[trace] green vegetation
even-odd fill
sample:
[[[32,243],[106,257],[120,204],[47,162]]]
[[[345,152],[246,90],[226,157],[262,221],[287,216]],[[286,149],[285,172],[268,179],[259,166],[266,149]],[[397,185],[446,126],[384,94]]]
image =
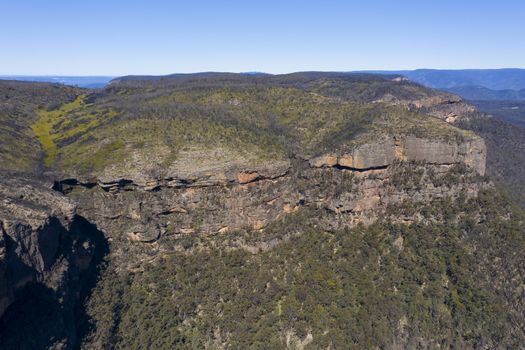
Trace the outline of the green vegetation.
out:
[[[461,122],[461,127],[475,132],[484,138],[487,146],[487,173],[500,185],[503,190],[507,192],[512,199],[525,208],[525,128],[502,121],[495,118],[477,115],[472,118]]]
[[[283,160],[291,155],[312,156],[329,151],[345,150],[354,147],[358,143],[388,135],[411,134],[424,137],[448,139],[462,138],[467,134],[437,119],[379,102],[385,94],[404,101],[411,98],[424,98],[436,93],[413,84],[370,75],[342,75],[326,73],[301,73],[271,77],[251,77],[243,75],[213,74],[177,77],[160,81],[122,81],[96,93],[85,90],[60,103],[33,105],[29,109],[33,115],[22,127],[28,138],[36,137],[44,154],[42,163],[46,167],[54,167],[67,173],[94,175],[108,171],[109,166],[127,173],[137,169],[162,173],[176,161],[190,163],[195,151],[209,156],[200,163],[212,163],[252,165],[271,160]],[[29,152],[35,159],[41,152]],[[33,139],[33,148],[38,147]]]
[[[49,168],[53,163],[57,153],[57,147],[55,143],[56,136],[54,134],[54,126],[60,122],[65,118],[67,118],[69,113],[76,109],[80,108],[83,104],[83,97],[78,96],[74,101],[61,106],[59,110],[50,111],[42,110],[38,111],[38,119],[31,127],[41,144],[46,155],[44,161],[44,165]]]
[[[137,262],[141,268],[130,272],[120,263],[137,258],[122,237],[112,237],[113,250],[86,306],[92,325],[84,342],[84,348],[149,349],[227,348],[234,349],[279,349],[303,345],[307,349],[460,348],[519,348],[525,341],[523,285],[524,275],[525,215],[492,189],[471,200],[464,192],[456,198],[442,198],[423,204],[410,200],[389,207],[383,218],[373,225],[326,232],[316,226],[316,219],[338,220],[326,211],[309,208],[290,214],[261,232],[248,230],[213,236],[175,234],[174,221],[167,226],[166,245],[140,245],[157,257],[149,262]],[[157,81],[121,80],[98,92],[44,84],[0,83],[0,162],[6,169],[31,170],[41,165],[69,174],[96,175],[116,169],[119,175],[137,169],[142,173],[170,168],[176,162],[177,169],[202,163],[243,165],[353,148],[356,144],[388,135],[411,135],[455,141],[472,135],[434,118],[387,103],[431,97],[438,93],[404,81],[393,81],[391,77],[321,73],[299,73],[272,77],[229,74],[183,75]],[[487,137],[489,148],[489,170],[521,196],[522,192],[520,133],[489,119],[472,119],[463,126]],[[394,164],[390,181],[399,191],[419,191],[427,176],[436,187],[483,179],[466,178],[466,169],[458,165],[442,177],[416,164]],[[358,179],[346,171],[336,178],[319,172],[316,185],[348,193]],[[191,212],[193,229],[206,224],[205,203],[199,203],[199,208]],[[69,194],[80,201],[100,189],[74,189]],[[399,225],[400,217],[419,216],[418,224]],[[259,253],[250,253],[234,241],[261,248]],[[298,190],[312,185],[305,181],[297,181]],[[169,250],[171,244],[181,250]],[[221,201],[219,196],[207,200]]]
[[[40,83],[32,83],[9,81],[0,81],[0,165],[3,170],[31,171],[39,168],[41,161],[42,147],[29,126],[38,120],[37,110],[49,110],[74,99],[78,93],[79,89],[57,85]]]
[[[416,208],[429,219],[429,223],[407,226],[384,222],[333,232],[325,232],[305,224],[307,218],[323,214],[304,210],[270,227],[264,232],[233,232],[229,239],[241,238],[254,244],[278,237],[284,238],[274,248],[254,255],[242,249],[225,249],[221,236],[208,238],[207,249],[192,249],[191,236],[182,238],[187,251],[166,256],[136,274],[116,273],[111,261],[87,305],[94,327],[85,345],[123,349],[133,348],[186,349],[190,348],[275,349],[286,348],[287,334],[292,343],[313,337],[306,349],[332,348],[343,349],[389,348],[393,346],[443,348],[517,347],[524,335],[519,329],[520,309],[520,278],[511,278],[516,272],[502,261],[494,263],[496,257],[514,260],[512,264],[523,264],[522,250],[525,246],[523,213],[508,206],[506,200],[493,191],[486,191],[477,199],[452,201],[445,199]],[[457,220],[430,222],[444,211],[451,213]],[[202,238],[195,238],[193,243],[202,245]]]
[[[239,75],[223,77],[182,80],[174,79],[160,82],[134,81],[112,85],[101,93],[85,97],[90,102],[68,113],[69,105],[43,116],[42,121],[53,119],[56,126],[66,130],[55,130],[53,138],[58,147],[57,166],[62,169],[91,173],[101,172],[110,164],[124,170],[132,161],[148,169],[166,169],[175,160],[188,162],[186,152],[196,150],[210,154],[215,150],[222,150],[221,163],[231,162],[251,164],[272,160],[281,160],[292,154],[311,156],[330,151],[352,148],[357,143],[387,135],[412,134],[416,136],[454,140],[469,134],[437,119],[381,103],[369,103],[372,96],[361,89],[366,86],[381,93],[390,93],[404,87],[403,83],[352,76],[336,77],[330,80],[330,89],[321,88],[329,83],[321,76],[310,80],[301,76],[277,76],[271,79],[255,80]],[[406,83],[402,98],[408,98],[411,92],[419,97],[425,96],[427,90]],[[110,117],[103,115],[104,110],[115,111],[115,115]],[[70,128],[69,124],[77,121],[82,127]],[[70,122],[62,121],[64,115],[69,115]],[[341,84],[343,90],[334,90],[337,84]],[[105,144],[120,145],[115,147],[100,146]],[[43,144],[51,144],[44,137]],[[210,155],[208,161],[212,162],[214,157]],[[52,156],[53,147],[48,147]],[[348,88],[355,85],[356,89]]]
[[[58,109],[49,111],[43,110],[38,111],[39,118],[35,123],[31,125],[32,130],[39,140],[46,155],[43,162],[46,167],[51,167],[54,163],[55,159],[59,153],[58,144],[84,134],[89,130],[98,126],[101,120],[109,120],[117,114],[111,110],[104,111],[99,109],[93,110],[85,102],[85,96],[81,95],[71,102],[63,105]],[[114,145],[104,146],[108,152],[119,148]]]
[[[46,157],[43,162],[46,167],[50,167],[54,160],[57,152],[57,148],[51,136],[52,129],[53,125],[53,120],[46,116],[41,115],[38,121],[34,124],[31,127],[34,133],[39,140],[44,150]],[[41,113],[46,113],[45,111]]]

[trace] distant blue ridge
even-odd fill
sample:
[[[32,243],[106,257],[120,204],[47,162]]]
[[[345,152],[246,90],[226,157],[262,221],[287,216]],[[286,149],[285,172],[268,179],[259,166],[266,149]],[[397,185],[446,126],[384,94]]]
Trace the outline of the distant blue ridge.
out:
[[[65,85],[76,86],[84,88],[102,88],[106,86],[114,77],[110,76],[33,76],[11,75],[1,75],[0,80],[11,80],[28,81],[39,82],[56,83]]]
[[[452,70],[430,69],[402,70],[381,70],[359,71],[354,73],[396,74],[405,76],[409,79],[425,86],[449,91],[460,95],[468,99],[487,99],[492,100],[515,99],[524,99],[525,83],[525,69],[503,68],[505,69],[474,69]],[[104,88],[115,76],[51,76],[0,75],[0,79],[2,79],[57,83],[87,88]],[[183,74],[172,74],[163,76],[129,76],[135,79],[147,80],[165,77],[183,76]],[[254,71],[240,73],[247,75],[267,75],[268,73]],[[211,74],[212,72],[203,72],[196,75]]]

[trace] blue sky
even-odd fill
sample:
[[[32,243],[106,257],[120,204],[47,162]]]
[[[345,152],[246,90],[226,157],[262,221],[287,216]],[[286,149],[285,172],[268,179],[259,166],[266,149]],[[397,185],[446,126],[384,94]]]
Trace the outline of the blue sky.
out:
[[[340,71],[377,69],[525,67],[525,0],[474,0],[346,0],[300,1],[290,0],[238,1],[96,0],[84,1],[62,0],[1,0],[0,7],[0,74],[51,75],[93,75],[166,74],[176,72],[219,71],[262,71],[274,73],[308,70],[335,70]]]

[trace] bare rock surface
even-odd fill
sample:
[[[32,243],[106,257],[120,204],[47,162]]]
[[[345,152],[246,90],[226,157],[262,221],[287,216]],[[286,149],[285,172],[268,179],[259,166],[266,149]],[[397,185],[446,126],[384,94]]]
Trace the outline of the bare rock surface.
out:
[[[53,274],[52,267],[59,248],[61,236],[69,227],[75,214],[75,205],[68,199],[56,192],[44,187],[35,181],[27,181],[16,177],[6,176],[0,183],[0,220],[1,228],[0,243],[2,253],[0,258],[4,266],[1,286],[2,290],[0,297],[0,316],[13,300],[15,292],[30,283],[45,280]]]
[[[121,243],[115,245],[115,256],[125,256],[131,250],[143,258],[151,252],[174,249],[170,245],[171,239],[186,235],[207,235],[220,234],[243,229],[262,230],[271,223],[301,208],[318,208],[329,214],[326,219],[312,218],[325,229],[329,230],[373,222],[391,206],[410,200],[416,202],[429,202],[438,198],[453,198],[459,195],[476,196],[480,189],[489,185],[479,176],[484,174],[485,152],[483,139],[475,138],[456,143],[408,137],[401,139],[382,139],[376,143],[363,144],[352,151],[341,154],[330,153],[311,159],[294,158],[288,162],[240,168],[217,168],[211,173],[196,172],[182,179],[156,179],[153,186],[117,181],[110,184],[87,185],[80,183],[61,183],[61,190],[76,199],[81,214],[102,229],[110,239]],[[149,245],[144,252],[144,244]]]
[[[9,340],[20,342],[19,346],[26,346],[38,348],[64,349],[72,347],[76,335],[74,306],[84,283],[81,277],[91,269],[97,237],[93,236],[89,226],[80,218],[76,216],[76,206],[70,199],[51,189],[51,181],[42,182],[30,179],[23,175],[2,172],[0,179],[0,323],[0,348],[9,348],[14,345],[4,344],[4,332],[12,333],[11,327],[32,327],[36,321],[32,319],[25,320],[28,315],[17,315],[17,309],[28,307],[46,310],[44,315],[52,319],[52,323],[39,325],[44,329],[50,329],[49,333],[56,336],[53,341],[36,336],[26,344],[20,340]]]
[[[465,164],[480,175],[485,175],[485,165],[486,149],[484,140],[478,137],[473,137],[460,142],[450,142],[442,140],[433,140],[411,136],[406,137],[381,139],[356,146],[352,151],[339,154],[331,153],[312,158],[308,161],[312,167],[331,167],[338,166],[361,171],[377,168],[385,168],[397,161],[412,161],[438,165]]]

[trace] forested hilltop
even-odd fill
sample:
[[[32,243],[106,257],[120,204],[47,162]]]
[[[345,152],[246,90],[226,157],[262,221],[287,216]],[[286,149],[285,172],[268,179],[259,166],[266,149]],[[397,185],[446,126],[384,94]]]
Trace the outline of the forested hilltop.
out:
[[[89,90],[42,83],[0,82],[1,153],[0,222],[0,349],[28,348],[137,349],[458,349],[520,348],[525,342],[525,313],[523,281],[525,277],[523,189],[524,156],[520,134],[509,125],[481,113],[455,95],[432,90],[395,75],[305,72],[282,75],[215,73],[179,74],[163,77],[133,76],[114,79],[105,89]]]
[[[402,133],[437,138],[457,137],[461,132],[433,118],[423,118],[416,109],[408,111],[406,107],[417,101],[430,105],[435,98],[435,104],[458,102],[454,96],[441,94],[395,77],[317,73],[301,73],[279,76],[257,76],[221,73],[181,75],[155,80],[151,78],[119,78],[102,91],[79,93],[76,98],[54,109],[39,108],[38,117],[30,126],[41,143],[45,167],[79,176],[102,175],[109,177],[118,173],[121,177],[126,171],[132,177],[134,169],[125,169],[129,164],[143,173],[146,168],[151,172],[165,175],[174,160],[185,161],[185,152],[201,152],[206,159],[210,150],[222,150],[225,160],[258,163],[268,160],[288,159],[290,155],[315,156],[331,150],[350,148],[352,142],[360,142],[359,136],[374,131],[374,137],[384,134]]]

